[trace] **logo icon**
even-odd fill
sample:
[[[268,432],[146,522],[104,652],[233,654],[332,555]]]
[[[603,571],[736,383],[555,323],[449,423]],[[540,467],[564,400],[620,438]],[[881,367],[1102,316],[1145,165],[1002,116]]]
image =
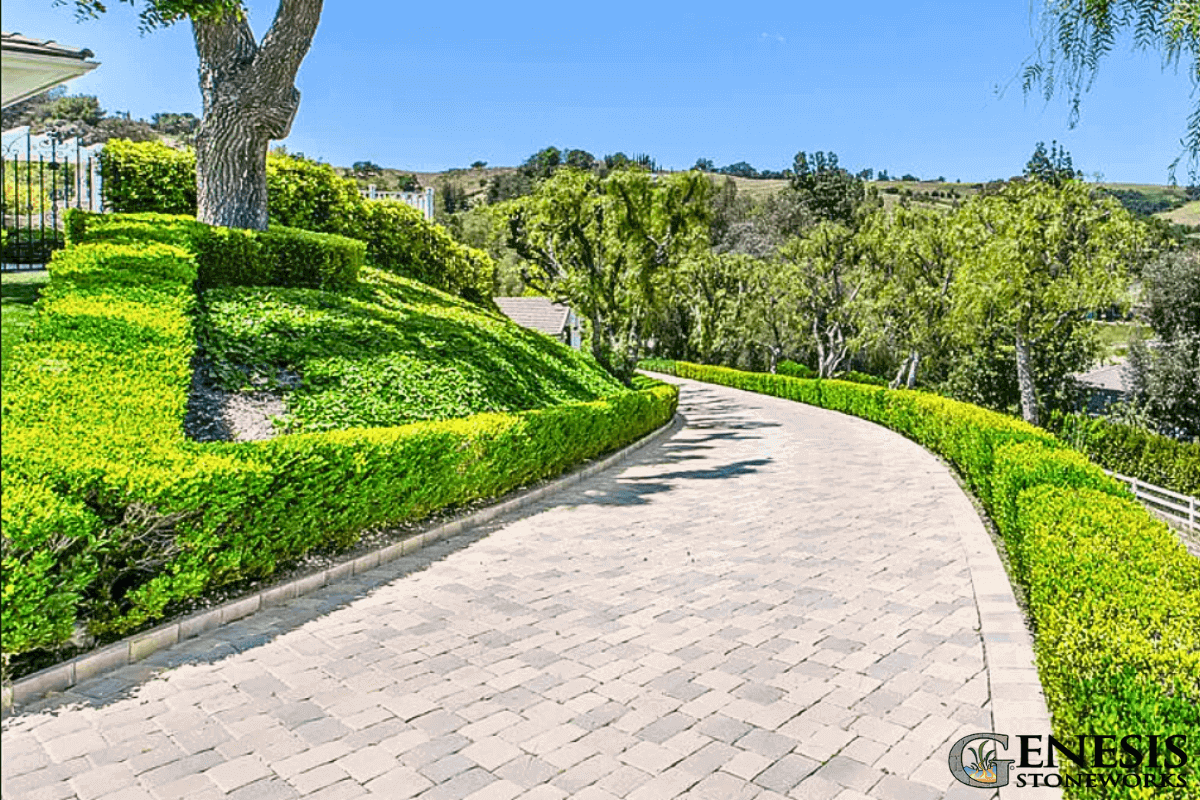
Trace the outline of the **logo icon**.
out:
[[[1007,749],[1009,736],[1003,734],[985,733],[975,733],[962,738],[951,748],[948,759],[948,765],[954,777],[962,783],[977,788],[995,788],[1007,785],[1009,781],[1009,769],[1014,759],[996,759],[997,747],[993,743],[989,749],[988,742],[998,743],[1002,748]],[[973,760],[969,765],[964,763],[964,751],[969,751]]]

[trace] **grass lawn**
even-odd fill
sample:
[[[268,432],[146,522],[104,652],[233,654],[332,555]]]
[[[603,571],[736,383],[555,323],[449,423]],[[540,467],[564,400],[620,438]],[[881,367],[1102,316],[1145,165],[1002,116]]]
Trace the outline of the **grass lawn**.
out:
[[[20,341],[25,330],[31,324],[34,313],[33,305],[40,290],[48,282],[48,273],[44,270],[24,272],[8,272],[0,273],[0,297],[2,301],[0,308],[0,374],[6,371],[11,348]]]
[[[1183,206],[1170,212],[1166,212],[1155,215],[1170,222],[1186,225],[1200,225],[1200,201],[1191,201]]]
[[[1104,361],[1107,363],[1117,358],[1124,358],[1128,353],[1128,344],[1134,333],[1140,330],[1145,339],[1153,338],[1153,330],[1147,326],[1136,322],[1096,322],[1095,327],[1096,335],[1104,349]]]

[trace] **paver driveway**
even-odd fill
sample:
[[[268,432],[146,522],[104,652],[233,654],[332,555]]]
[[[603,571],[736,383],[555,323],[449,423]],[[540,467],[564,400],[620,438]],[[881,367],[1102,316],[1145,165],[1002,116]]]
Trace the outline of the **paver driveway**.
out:
[[[978,608],[960,528],[967,501],[943,465],[916,445],[860,420],[768,397],[680,380],[685,427],[612,470],[513,515],[362,576],[202,636],[7,719],[2,741],[5,798],[138,798],[289,797],[554,798],[886,798],[991,797],[954,782],[945,763],[950,743],[966,733],[994,730]]]

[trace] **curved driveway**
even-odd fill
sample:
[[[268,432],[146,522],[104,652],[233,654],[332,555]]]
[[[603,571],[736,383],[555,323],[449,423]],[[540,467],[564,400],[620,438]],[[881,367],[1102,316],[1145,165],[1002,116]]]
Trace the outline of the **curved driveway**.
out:
[[[840,414],[730,389],[679,380],[684,427],[611,470],[510,516],[354,579],[194,639],[25,710],[4,723],[4,798],[348,798],[366,796],[500,800],[706,798],[987,798],[994,794],[954,783],[945,762],[950,743],[971,732],[1048,732],[1024,630],[990,542],[970,504],[944,466],[917,446],[879,427]]]

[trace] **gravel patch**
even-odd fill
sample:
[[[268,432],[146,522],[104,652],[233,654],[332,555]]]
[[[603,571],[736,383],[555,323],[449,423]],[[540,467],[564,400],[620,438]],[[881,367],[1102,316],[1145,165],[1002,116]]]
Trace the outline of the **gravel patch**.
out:
[[[186,434],[195,441],[203,442],[222,441],[248,441],[269,439],[278,434],[272,418],[286,416],[287,409],[281,392],[264,390],[240,392],[229,392],[218,387],[210,378],[208,361],[198,354],[193,360],[193,374],[184,426]],[[284,376],[283,385],[297,385],[297,376]]]

